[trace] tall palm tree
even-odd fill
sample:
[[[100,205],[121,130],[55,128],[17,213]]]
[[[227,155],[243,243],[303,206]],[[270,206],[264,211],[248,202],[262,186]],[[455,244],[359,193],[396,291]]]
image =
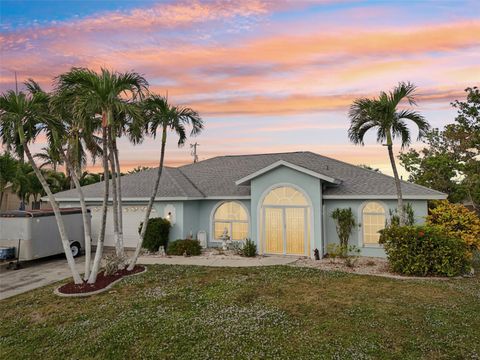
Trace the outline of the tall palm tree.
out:
[[[83,118],[91,118],[100,117],[102,121],[101,125],[102,131],[102,162],[104,173],[104,194],[102,210],[102,222],[93,266],[88,283],[94,283],[96,279],[102,257],[105,232],[109,190],[109,153],[114,153],[112,141],[115,136],[114,129],[114,113],[124,113],[137,119],[141,114],[133,102],[138,97],[147,90],[148,83],[142,76],[134,72],[118,73],[103,69],[98,73],[92,70],[84,68],[73,68],[68,72],[57,77],[56,89],[64,100],[72,104],[74,115]],[[123,245],[119,236],[117,180],[113,171],[112,178],[112,189],[114,232],[117,256],[123,256]],[[115,160],[111,166],[115,167]]]
[[[411,136],[406,121],[412,121],[418,128],[418,139],[424,136],[429,128],[429,125],[422,115],[417,112],[410,109],[398,109],[401,102],[406,100],[409,105],[416,105],[415,94],[416,86],[408,82],[400,82],[393,90],[387,93],[382,91],[378,98],[369,99],[365,98],[356,99],[350,108],[349,115],[351,123],[348,133],[350,140],[355,144],[364,145],[364,137],[367,132],[372,129],[376,129],[377,142],[384,144],[387,148],[394,176],[398,202],[397,210],[399,215],[401,224],[405,223],[404,209],[401,185],[395,161],[393,150],[393,140],[399,137],[402,149],[411,143]]]
[[[50,115],[48,109],[48,98],[43,92],[35,92],[28,94],[21,92],[18,94],[10,90],[0,96],[0,128],[3,130],[7,129],[7,132],[3,131],[2,134],[8,134],[13,137],[1,139],[14,146],[21,145],[27,158],[50,201],[57,223],[64,250],[73,279],[76,284],[82,283],[82,279],[75,267],[75,262],[70,247],[70,245],[61,213],[58,205],[49,186],[42,173],[36,164],[30,150],[29,145],[40,132],[44,132],[50,142],[59,135],[56,132],[58,125]],[[15,138],[18,134],[19,142],[14,141],[12,129],[16,129]]]
[[[142,104],[145,122],[145,131],[150,134],[155,138],[159,129],[162,135],[161,142],[161,150],[160,154],[159,165],[155,182],[149,201],[140,233],[140,237],[134,254],[130,261],[128,270],[132,270],[136,264],[143,242],[148,222],[153,205],[159,186],[164,164],[165,150],[167,139],[168,130],[175,132],[179,136],[178,146],[183,146],[187,138],[186,131],[186,126],[191,126],[190,136],[198,135],[203,130],[203,121],[197,112],[188,107],[174,106],[168,103],[168,98],[156,95],[150,95]]]

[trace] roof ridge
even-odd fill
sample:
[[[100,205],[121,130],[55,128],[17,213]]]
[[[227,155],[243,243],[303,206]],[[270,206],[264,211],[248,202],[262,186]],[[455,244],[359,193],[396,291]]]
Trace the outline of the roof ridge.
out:
[[[175,169],[176,170],[178,169],[174,168],[167,168],[165,167],[164,169],[169,171],[164,172],[170,177],[172,181],[183,194],[183,195],[188,196],[188,194],[182,186],[181,186],[170,172],[170,170]]]
[[[321,157],[352,167],[368,172],[372,173],[386,177],[395,181],[395,179],[393,176],[389,175],[373,170],[367,169],[357,165],[352,164],[333,158],[319,154],[309,151],[307,151],[307,152],[315,155]],[[411,182],[400,179],[400,181],[406,184],[412,185],[423,188],[428,190],[437,192],[441,194],[445,194],[439,191],[434,189],[433,189]]]
[[[176,168],[190,184],[204,197],[206,197],[206,196],[193,182],[186,174],[182,172],[182,171],[179,166],[179,168]]]

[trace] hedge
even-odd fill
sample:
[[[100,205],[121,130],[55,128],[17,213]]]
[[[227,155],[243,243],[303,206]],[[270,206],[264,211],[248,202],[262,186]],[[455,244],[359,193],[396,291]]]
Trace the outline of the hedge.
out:
[[[200,255],[202,248],[198,240],[184,239],[186,240],[179,239],[170,243],[167,248],[167,255],[182,255],[193,256]]]
[[[157,252],[160,246],[164,246],[164,248],[167,248],[171,223],[166,219],[158,217],[159,218],[150,218],[147,224],[147,227],[142,247],[152,252]],[[139,227],[139,234],[144,223],[142,222]]]
[[[468,246],[460,239],[450,235],[437,226],[390,226],[381,231],[380,242],[384,246],[391,268],[395,272],[407,275],[426,276],[430,275],[445,276],[456,276],[466,273],[470,266],[470,258],[468,254]]]

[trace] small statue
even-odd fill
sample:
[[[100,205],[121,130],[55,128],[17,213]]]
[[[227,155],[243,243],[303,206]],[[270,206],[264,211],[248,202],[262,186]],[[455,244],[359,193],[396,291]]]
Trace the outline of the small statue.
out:
[[[319,254],[319,250],[318,249],[314,249],[314,256],[315,260],[320,260]]]
[[[159,247],[158,251],[158,255],[162,257],[165,257],[166,255],[165,249],[163,245]]]
[[[225,228],[220,238],[222,241],[222,249],[223,251],[227,251],[228,250],[228,246],[227,243],[229,239],[230,241],[230,236],[228,234],[228,230],[225,226]]]

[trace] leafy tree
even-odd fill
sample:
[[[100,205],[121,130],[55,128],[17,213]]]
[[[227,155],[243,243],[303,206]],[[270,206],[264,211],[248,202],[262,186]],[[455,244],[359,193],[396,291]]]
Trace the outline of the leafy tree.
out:
[[[411,173],[408,180],[447,193],[449,201],[460,202],[464,200],[469,200],[477,211],[480,211],[480,93],[478,87],[466,88],[467,97],[465,102],[457,101],[453,102],[452,106],[458,109],[458,113],[454,123],[446,125],[443,130],[435,129],[428,131],[424,139],[426,147],[418,151],[411,149],[399,156],[402,166]]]
[[[0,155],[0,210],[1,208],[5,190],[8,184],[12,183],[15,178],[17,165],[17,160],[13,158],[10,154],[6,152],[6,153]]]
[[[342,209],[338,208],[332,212],[331,217],[335,220],[337,234],[339,238],[340,242],[341,255],[344,257],[348,254],[348,244],[351,233],[356,225],[355,219],[351,208],[346,208]]]
[[[404,215],[404,210],[401,184],[396,165],[393,150],[393,139],[400,138],[402,149],[411,144],[411,138],[410,131],[405,120],[408,120],[417,125],[419,132],[417,137],[421,138],[429,128],[429,124],[425,120],[422,115],[410,109],[398,109],[401,102],[406,100],[411,105],[416,105],[415,94],[416,87],[413,84],[401,82],[390,93],[381,92],[378,98],[369,99],[365,98],[356,99],[350,108],[349,115],[351,123],[348,133],[350,140],[355,144],[363,145],[365,134],[372,129],[376,129],[377,133],[377,142],[386,144],[394,176],[398,202],[397,208],[401,224],[405,222]]]
[[[127,269],[132,270],[136,264],[144,239],[148,221],[158,189],[164,164],[165,152],[168,131],[172,131],[176,133],[178,137],[178,146],[183,146],[187,138],[186,129],[187,124],[191,126],[191,130],[190,135],[197,135],[203,130],[203,122],[198,113],[191,108],[171,105],[166,97],[155,95],[151,95],[143,101],[142,105],[145,121],[145,130],[155,138],[158,130],[161,130],[162,135],[160,156],[158,169],[154,187],[151,194],[140,234],[140,238],[133,256]]]

